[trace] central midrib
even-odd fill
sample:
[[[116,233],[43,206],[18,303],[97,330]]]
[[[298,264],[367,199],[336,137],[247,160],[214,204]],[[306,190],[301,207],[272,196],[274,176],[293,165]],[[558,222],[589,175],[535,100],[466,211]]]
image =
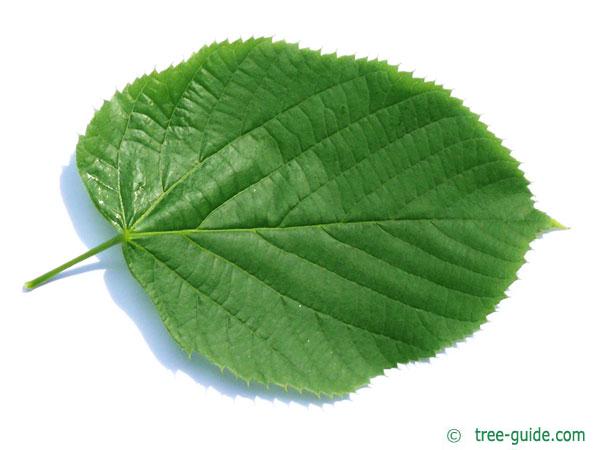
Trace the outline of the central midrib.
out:
[[[542,224],[541,220],[537,219],[515,218],[508,218],[504,219],[494,218],[401,218],[397,219],[389,219],[343,222],[333,222],[301,225],[282,227],[264,227],[230,228],[203,228],[171,230],[143,231],[128,230],[126,234],[127,239],[132,239],[166,235],[186,235],[202,233],[225,233],[248,232],[271,231],[287,231],[301,229],[307,229],[320,228],[328,226],[361,225],[394,223],[403,222],[427,222],[431,223],[438,222],[455,222],[478,223],[484,222],[491,223],[538,223]],[[553,221],[549,221],[551,226],[558,226]]]

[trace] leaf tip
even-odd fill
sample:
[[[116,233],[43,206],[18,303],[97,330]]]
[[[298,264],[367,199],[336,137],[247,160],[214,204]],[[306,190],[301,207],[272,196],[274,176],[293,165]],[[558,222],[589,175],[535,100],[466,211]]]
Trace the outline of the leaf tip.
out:
[[[552,218],[550,218],[550,225],[549,229],[550,231],[555,230],[568,230],[571,228],[564,225],[556,220]]]

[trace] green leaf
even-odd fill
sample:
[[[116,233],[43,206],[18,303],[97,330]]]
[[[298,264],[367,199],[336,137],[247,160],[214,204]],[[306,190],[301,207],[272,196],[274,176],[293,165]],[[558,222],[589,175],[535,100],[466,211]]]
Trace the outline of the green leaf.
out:
[[[266,38],[207,46],[178,66],[143,76],[118,93],[97,112],[77,147],[77,163],[82,179],[99,211],[120,231],[117,237],[28,284],[33,288],[69,265],[119,242],[131,272],[153,300],[170,334],[187,353],[197,352],[244,379],[332,395],[350,392],[387,368],[431,356],[477,330],[504,295],[523,262],[530,240],[559,224],[534,208],[527,183],[516,162],[493,134],[448,91],[381,62],[325,55]]]

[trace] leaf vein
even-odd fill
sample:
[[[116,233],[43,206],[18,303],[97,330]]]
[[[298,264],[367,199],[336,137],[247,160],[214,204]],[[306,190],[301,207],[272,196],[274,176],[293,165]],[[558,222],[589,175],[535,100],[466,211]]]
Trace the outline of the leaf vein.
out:
[[[275,244],[269,240],[261,233],[257,232],[258,235],[270,245],[284,252],[295,256],[313,265],[334,275],[343,280],[382,296],[395,303],[398,303],[413,310],[419,314],[424,313],[433,315],[446,320],[453,320],[466,323],[473,323],[473,321],[461,319],[454,317],[447,316],[443,314],[407,303],[398,298],[392,297],[381,291],[353,279],[348,278],[340,273],[299,254],[288,250]],[[437,339],[439,337],[433,336]]]
[[[219,302],[211,295],[197,286],[193,284],[183,276],[175,269],[144,246],[137,244],[133,244],[137,247],[143,250],[153,257],[156,260],[191,287],[195,291],[209,299],[216,305],[217,305],[230,317],[237,321],[251,332],[251,334],[258,338],[267,344],[267,346],[286,360],[297,370],[309,378],[307,373],[303,371],[303,369],[297,365],[277,348],[270,343],[267,338],[259,334],[257,330],[241,319],[221,303]]]
[[[232,196],[226,199],[206,215],[198,227],[201,227],[204,222],[217,210],[239,195],[277,172],[282,168],[287,166],[300,157],[308,152],[314,152],[314,148],[329,140],[333,137],[339,135],[345,131],[363,120],[368,120],[369,117],[387,109],[399,106],[406,101],[413,100],[418,97],[425,94],[437,93],[437,91],[427,91],[422,93],[412,96],[394,104],[383,107],[350,122],[346,126],[337,129],[334,133],[327,135],[317,142],[302,150],[292,158],[265,175],[240,191],[237,192]],[[447,119],[451,117],[444,117]],[[418,128],[415,132],[419,130]]]
[[[238,136],[231,141],[226,143],[210,155],[194,164],[194,165],[173,183],[164,193],[157,197],[149,207],[144,211],[140,217],[132,226],[132,228],[144,219],[160,202],[167,195],[179,184],[190,176],[203,164],[213,156],[217,155],[222,150],[230,146],[243,137],[247,136],[255,130],[262,127],[303,103],[324,93],[327,91],[343,84],[351,82],[358,78],[367,76],[370,73],[365,73],[340,83],[334,84],[314,93],[307,97],[300,100],[289,107],[279,112],[267,120]]]
[[[256,280],[261,284],[265,286],[281,297],[296,304],[300,304],[318,314],[329,318],[363,332],[365,332],[380,336],[380,337],[422,350],[428,350],[426,349],[394,337],[367,329],[362,327],[345,321],[330,314],[317,309],[305,303],[287,295],[279,291],[269,284],[255,275],[231,260],[204,247],[185,235],[185,238],[196,245],[203,250],[211,254],[236,267],[250,277]]]
[[[492,297],[477,295],[458,289],[450,287],[407,270],[401,267],[394,265],[378,256],[371,253],[362,248],[357,247],[336,237],[323,227],[323,229],[330,237],[343,245],[347,246],[360,252],[366,254],[391,267],[401,271],[408,275],[422,280],[427,283],[435,285],[438,287],[452,291],[470,297],[476,298],[480,301],[484,298],[492,299]]]

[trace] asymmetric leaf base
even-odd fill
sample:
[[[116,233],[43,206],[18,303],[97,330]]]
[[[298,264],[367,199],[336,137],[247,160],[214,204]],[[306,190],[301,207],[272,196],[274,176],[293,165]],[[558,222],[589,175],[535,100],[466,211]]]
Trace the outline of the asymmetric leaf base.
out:
[[[533,238],[560,225],[534,208],[524,176],[509,153],[475,116],[447,91],[380,62],[328,55],[265,39],[209,45],[176,67],[141,77],[101,107],[76,148],[79,172],[97,208],[119,231],[119,236],[29,283],[30,289],[71,265],[111,245],[121,244],[129,269],[153,300],[170,334],[187,353],[198,352],[244,379],[333,395],[351,392],[388,367],[428,357],[477,330],[511,285]]]

